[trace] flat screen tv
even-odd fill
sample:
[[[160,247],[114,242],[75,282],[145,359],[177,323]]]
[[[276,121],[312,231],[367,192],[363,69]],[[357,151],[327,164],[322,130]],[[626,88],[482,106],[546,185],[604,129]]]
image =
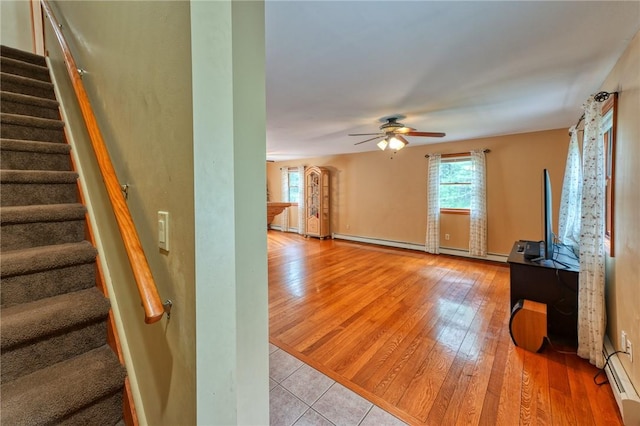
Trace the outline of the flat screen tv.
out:
[[[545,259],[553,259],[554,247],[553,220],[552,216],[553,212],[552,203],[552,196],[551,183],[548,170],[544,168],[543,175],[543,199],[544,235],[545,251],[544,253]]]

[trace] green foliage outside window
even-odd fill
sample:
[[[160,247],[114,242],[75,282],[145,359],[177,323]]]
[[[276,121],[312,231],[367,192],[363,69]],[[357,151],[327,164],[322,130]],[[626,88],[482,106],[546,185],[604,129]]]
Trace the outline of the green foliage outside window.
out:
[[[299,184],[300,186],[299,178],[299,174],[297,169],[291,169],[288,171],[289,185],[288,191],[289,195],[288,201],[295,203],[299,202]]]
[[[440,166],[440,208],[445,209],[470,209],[471,195],[472,164],[470,158],[456,158],[454,159],[442,159]]]

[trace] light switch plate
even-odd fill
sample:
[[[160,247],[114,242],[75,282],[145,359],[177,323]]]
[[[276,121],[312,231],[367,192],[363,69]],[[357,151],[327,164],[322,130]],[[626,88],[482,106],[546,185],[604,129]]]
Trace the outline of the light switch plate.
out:
[[[164,211],[158,211],[158,245],[161,250],[169,251],[169,213]]]

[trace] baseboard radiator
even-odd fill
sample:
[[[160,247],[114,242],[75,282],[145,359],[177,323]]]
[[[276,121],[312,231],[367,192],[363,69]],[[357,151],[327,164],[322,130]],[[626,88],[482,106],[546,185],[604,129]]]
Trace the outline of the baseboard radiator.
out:
[[[422,244],[419,244],[397,241],[366,237],[355,236],[335,233],[332,234],[332,238],[385,246],[414,250],[424,252],[426,247]],[[443,254],[456,256],[501,262],[506,262],[508,257],[507,255],[489,253],[486,257],[481,257],[471,256],[468,251],[452,248],[440,247],[440,254]]]
[[[605,371],[620,411],[623,421],[626,426],[640,426],[640,399],[625,370],[617,356],[627,356],[622,354],[616,354],[611,356],[610,360],[605,367]],[[603,352],[605,359],[615,352],[610,340],[606,335],[605,338]]]
[[[294,227],[289,227],[287,231],[285,231],[283,227],[280,225],[273,225],[273,224],[268,226],[268,229],[273,230],[275,230],[283,232],[288,232],[298,234],[298,228]]]

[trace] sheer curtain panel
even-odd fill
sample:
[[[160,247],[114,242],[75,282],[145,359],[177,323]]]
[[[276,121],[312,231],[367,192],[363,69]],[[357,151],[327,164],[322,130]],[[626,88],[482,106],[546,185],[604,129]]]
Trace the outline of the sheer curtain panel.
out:
[[[283,202],[289,202],[289,175],[287,166],[286,167],[281,168],[281,197]],[[282,221],[281,223],[282,231],[289,232],[289,218],[288,209],[285,208],[281,215]]]
[[[487,253],[487,220],[486,197],[486,159],[484,150],[475,150],[471,152],[472,167],[473,169],[471,186],[470,231],[469,251],[470,255],[475,256],[486,257]]]
[[[441,154],[431,154],[429,157],[428,171],[427,208],[427,226],[425,251],[434,254],[439,254],[440,230],[440,197],[439,193],[440,185],[440,170]]]
[[[582,171],[580,154],[576,126],[572,126],[569,130],[570,135],[570,139],[563,183],[559,215],[558,237],[561,243],[570,246],[576,253],[579,249],[581,213],[581,199]]]
[[[306,187],[304,175],[305,171],[305,166],[299,166],[297,171],[298,175],[299,188],[298,205],[297,211],[298,213],[298,234],[304,235],[306,231],[305,228],[305,209]]]
[[[602,350],[606,324],[605,295],[604,291],[605,275],[604,233],[605,201],[604,154],[601,124],[600,104],[591,96],[585,105],[585,122],[583,146],[583,171],[581,209],[579,290],[578,299],[578,355],[588,360],[599,368],[603,368],[604,362]]]

